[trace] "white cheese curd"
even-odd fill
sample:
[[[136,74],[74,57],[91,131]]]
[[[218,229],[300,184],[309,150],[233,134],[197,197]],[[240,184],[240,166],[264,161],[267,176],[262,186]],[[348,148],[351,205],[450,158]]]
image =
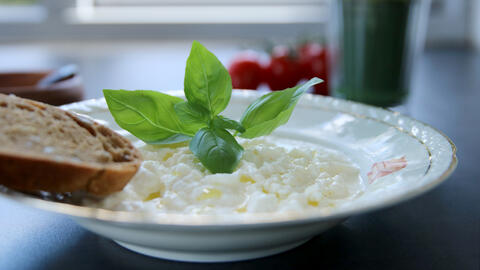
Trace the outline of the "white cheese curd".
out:
[[[100,201],[84,200],[86,205],[115,210],[138,211],[148,211],[164,213],[206,214],[250,213],[287,211],[301,211],[309,209],[317,209],[334,208],[359,196],[365,190],[358,168],[342,154],[321,147],[317,145],[267,136],[250,140],[238,139],[246,151],[237,169],[231,174],[211,174],[190,151],[186,143],[175,147],[163,147],[144,145],[140,147],[144,161],[139,171],[122,191],[109,196]]]

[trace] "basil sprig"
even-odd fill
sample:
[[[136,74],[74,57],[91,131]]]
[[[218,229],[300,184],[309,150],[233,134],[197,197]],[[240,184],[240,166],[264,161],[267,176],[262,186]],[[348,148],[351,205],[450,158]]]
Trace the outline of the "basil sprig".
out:
[[[156,91],[140,90],[132,91],[103,89],[104,95],[109,109],[118,125],[140,139],[149,144],[171,144],[190,140],[189,149],[211,173],[232,173],[238,165],[244,152],[243,148],[229,131],[233,131],[241,137],[252,138],[267,135],[288,121],[296,104],[301,96],[312,86],[322,82],[319,78],[314,78],[302,85],[280,91],[272,92],[261,97],[248,106],[239,122],[225,117],[219,114],[224,111],[230,101],[232,90],[231,79],[226,69],[214,55],[198,42],[194,41],[187,61],[184,84],[185,100]]]

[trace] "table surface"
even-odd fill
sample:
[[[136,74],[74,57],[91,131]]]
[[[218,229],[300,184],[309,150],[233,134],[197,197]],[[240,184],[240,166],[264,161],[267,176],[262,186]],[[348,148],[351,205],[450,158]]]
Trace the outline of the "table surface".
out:
[[[413,90],[407,106],[410,115],[439,129],[449,136],[457,146],[459,163],[457,169],[448,181],[427,194],[404,203],[385,209],[352,217],[342,224],[314,238],[302,246],[281,254],[261,259],[225,264],[198,264],[174,262],[147,257],[130,252],[107,239],[95,235],[83,229],[67,217],[34,209],[0,198],[0,269],[211,269],[289,269],[301,266],[319,269],[479,269],[480,235],[480,204],[478,195],[480,191],[480,170],[477,163],[480,159],[480,144],[476,141],[480,136],[480,54],[461,50],[429,50],[421,56],[413,80]],[[96,45],[88,44],[74,51],[42,45],[14,46],[0,46],[0,60],[0,71],[11,67],[11,62],[18,69],[48,67],[70,62],[78,63],[84,77],[88,98],[100,96],[100,88],[182,89],[184,60],[188,49],[188,44],[176,45],[172,43],[159,48],[154,46],[118,46],[113,49],[92,50]],[[216,52],[224,63],[235,51],[227,46],[218,46]]]

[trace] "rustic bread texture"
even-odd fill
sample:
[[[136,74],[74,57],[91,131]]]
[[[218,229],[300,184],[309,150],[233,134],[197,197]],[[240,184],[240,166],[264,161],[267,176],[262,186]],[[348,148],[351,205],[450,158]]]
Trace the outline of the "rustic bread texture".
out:
[[[96,195],[105,195],[122,190],[138,169],[141,163],[140,153],[132,145],[129,141],[111,130],[99,124],[74,114],[49,105],[25,99],[0,94],[0,184],[22,191],[32,191],[43,190],[53,192],[70,192],[83,190]]]

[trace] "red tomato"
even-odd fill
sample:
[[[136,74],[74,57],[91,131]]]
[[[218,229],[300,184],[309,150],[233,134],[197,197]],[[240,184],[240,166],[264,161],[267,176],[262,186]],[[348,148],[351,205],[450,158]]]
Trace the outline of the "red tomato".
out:
[[[283,90],[283,89],[295,86],[300,80],[299,71],[299,66],[296,60],[292,56],[288,48],[282,46],[278,46],[273,49],[270,61],[264,71],[264,77],[271,90]]]
[[[306,79],[310,79],[313,77],[318,77],[324,80],[324,82],[320,84],[314,85],[314,93],[324,95],[328,95],[328,54],[326,49],[322,45],[315,43],[307,43],[298,49],[299,60],[299,64],[301,68],[302,78]]]
[[[236,56],[231,63],[228,70],[232,80],[232,84],[233,88],[242,89],[257,89],[262,82],[262,68],[256,56],[248,53],[244,53]]]

